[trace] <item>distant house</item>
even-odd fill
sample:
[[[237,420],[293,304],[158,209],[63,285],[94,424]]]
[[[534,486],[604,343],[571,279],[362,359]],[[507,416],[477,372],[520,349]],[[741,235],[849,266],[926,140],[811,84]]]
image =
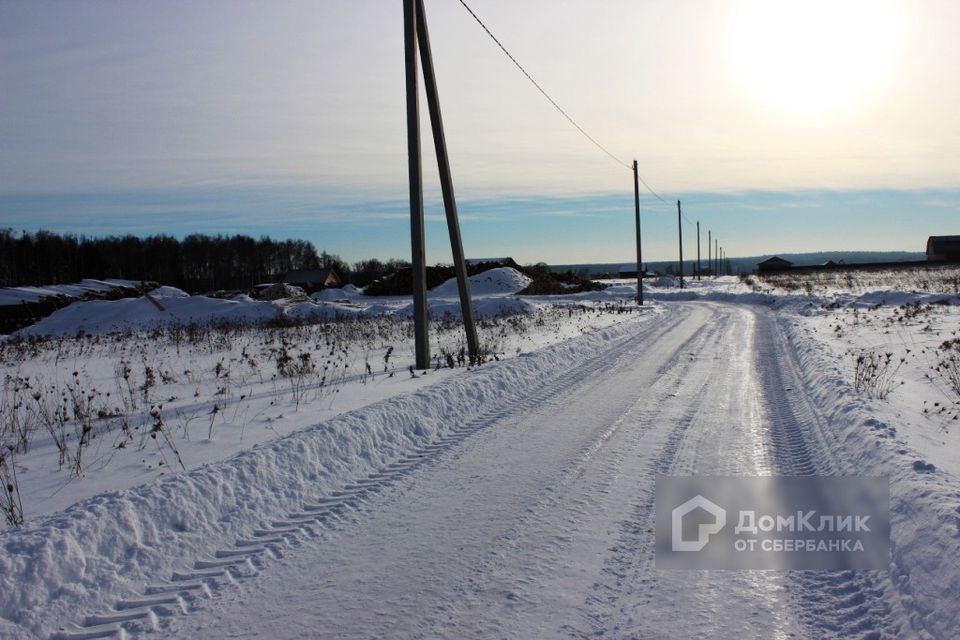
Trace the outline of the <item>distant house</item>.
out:
[[[758,272],[763,273],[768,273],[792,269],[793,263],[777,256],[774,256],[763,261],[758,264]]]
[[[325,288],[341,286],[341,279],[334,269],[304,269],[289,272],[281,279],[283,283],[300,287],[308,291],[314,291]]]
[[[638,275],[636,263],[628,263],[620,267],[618,271],[618,277],[622,279],[629,279],[636,278]],[[659,276],[659,274],[650,271],[644,266],[644,277],[646,278]]]
[[[952,236],[930,236],[927,241],[926,252],[928,261],[941,261],[960,262],[960,236],[956,235]]]

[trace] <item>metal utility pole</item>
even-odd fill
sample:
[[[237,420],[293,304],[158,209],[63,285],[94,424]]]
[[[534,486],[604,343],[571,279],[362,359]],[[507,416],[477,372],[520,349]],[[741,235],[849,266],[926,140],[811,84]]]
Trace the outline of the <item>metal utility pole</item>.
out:
[[[474,310],[468,284],[466,267],[458,218],[458,214],[446,144],[435,74],[423,0],[416,0],[417,37],[422,60],[425,88],[439,173],[453,260],[469,354],[473,363],[479,355],[479,349],[475,323]]]
[[[713,271],[712,266],[713,268],[712,255],[712,230],[708,230],[708,262],[709,268]]]
[[[700,271],[701,273],[701,262],[700,239],[700,224],[698,220],[696,224],[697,232],[697,256],[696,279],[699,281],[701,278]]]
[[[639,186],[638,165],[635,159],[633,163],[635,214],[636,242],[636,251],[637,255],[636,259],[637,269],[637,301],[638,305],[643,305],[643,271],[642,260],[641,237],[640,215],[639,192]]]
[[[417,369],[427,369],[430,365],[430,351],[429,347],[422,175],[420,136],[418,75],[418,45],[423,58],[423,72],[445,209],[468,346],[472,360],[478,356],[478,344],[472,303],[469,290],[455,199],[443,127],[423,0],[403,0],[409,181],[411,222],[412,272],[414,312],[415,360]]]
[[[683,253],[682,230],[682,223],[681,219],[682,215],[681,208],[681,203],[679,199],[677,202],[678,216],[678,227],[679,249],[679,270],[680,288],[684,289],[683,266]]]

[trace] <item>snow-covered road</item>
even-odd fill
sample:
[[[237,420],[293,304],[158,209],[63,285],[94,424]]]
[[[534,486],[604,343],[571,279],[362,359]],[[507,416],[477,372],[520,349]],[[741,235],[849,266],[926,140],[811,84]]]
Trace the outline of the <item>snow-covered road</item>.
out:
[[[452,432],[416,456],[397,463],[259,532],[268,560],[246,561],[251,576],[214,586],[210,596],[190,599],[189,614],[156,619],[164,637],[273,638],[488,638],[613,637],[671,638],[910,637],[912,632],[887,574],[806,572],[656,571],[653,545],[655,475],[791,475],[852,473],[839,444],[831,441],[807,395],[773,313],[760,307],[704,303],[673,303],[666,312],[568,370],[551,372],[518,397],[507,394],[470,416],[448,415]]]

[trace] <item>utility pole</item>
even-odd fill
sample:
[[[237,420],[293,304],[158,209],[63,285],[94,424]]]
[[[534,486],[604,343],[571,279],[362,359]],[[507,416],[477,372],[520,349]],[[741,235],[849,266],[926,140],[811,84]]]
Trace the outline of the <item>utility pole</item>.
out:
[[[416,0],[417,37],[422,60],[425,88],[440,179],[451,248],[469,354],[472,363],[479,357],[479,348],[475,322],[475,316],[468,284],[466,266],[458,218],[458,214],[446,144],[442,117],[423,0]]]
[[[714,272],[715,276],[719,276],[719,250],[718,239],[714,239],[714,262],[715,260]]]
[[[639,186],[638,165],[635,159],[633,163],[635,214],[636,244],[637,284],[637,301],[638,305],[643,305],[643,271],[642,260],[641,237],[640,215],[639,192]]]
[[[697,263],[696,271],[697,269],[696,278],[699,281],[701,278],[700,272],[701,270],[701,256],[700,233],[700,224],[698,220],[696,224],[697,234]]]
[[[473,309],[469,291],[456,205],[448,159],[424,8],[422,0],[403,0],[409,183],[411,223],[412,272],[415,346],[415,365],[418,370],[430,368],[426,279],[425,242],[419,110],[418,63],[418,45],[423,58],[423,72],[445,209],[467,340],[472,361],[479,355]]]
[[[681,208],[681,203],[679,199],[677,202],[678,218],[678,227],[679,249],[679,268],[680,288],[684,289],[683,266],[683,253],[682,230],[682,223],[681,219],[682,215]]]
[[[428,333],[428,315],[426,295],[426,277],[423,200],[419,110],[416,4],[418,0],[404,0],[404,26],[408,159],[411,226],[412,271],[415,347],[415,365],[417,369],[429,368],[430,355]]]
[[[708,230],[708,264],[711,271],[713,273],[712,250],[712,230]]]

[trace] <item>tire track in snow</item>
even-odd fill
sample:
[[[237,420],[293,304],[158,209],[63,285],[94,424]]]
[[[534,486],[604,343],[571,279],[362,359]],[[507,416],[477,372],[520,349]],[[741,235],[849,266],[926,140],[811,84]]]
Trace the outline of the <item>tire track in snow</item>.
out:
[[[604,567],[604,578],[596,584],[583,612],[584,624],[572,624],[564,628],[570,637],[640,637],[647,638],[712,637],[786,637],[800,625],[788,609],[779,577],[767,574],[697,571],[664,572],[655,570],[654,514],[654,491],[656,475],[731,475],[769,473],[768,454],[758,445],[759,395],[751,376],[753,326],[751,313],[733,307],[695,304],[688,307],[712,311],[711,323],[723,329],[712,333],[696,353],[696,366],[684,374],[676,390],[679,407],[653,402],[649,412],[651,420],[669,425],[655,454],[648,456],[646,478],[638,487],[630,510],[620,524],[619,536]],[[639,450],[654,444],[648,437]]]
[[[668,396],[682,386],[682,380],[693,364],[690,354],[698,351],[717,331],[709,325],[706,331],[696,331],[669,352],[651,375],[653,382],[638,389],[639,394],[611,424],[604,426],[578,450],[550,484],[535,497],[525,516],[498,540],[499,544],[486,563],[455,587],[458,596],[483,603],[477,611],[470,611],[473,627],[460,618],[453,636],[466,629],[476,629],[478,637],[490,634],[509,637],[517,634],[510,624],[524,618],[523,624],[539,626],[551,623],[552,612],[537,610],[545,596],[563,592],[563,567],[557,567],[560,558],[583,555],[575,551],[582,538],[592,535],[610,502],[618,500],[616,483],[623,482],[622,476],[634,474],[623,471],[648,431],[656,429],[656,420],[645,408],[647,395]],[[601,395],[600,385],[609,385],[611,378],[625,384],[617,367],[592,385],[580,386],[575,394],[596,397]],[[448,609],[439,607],[427,629],[425,636],[451,637],[443,618]],[[490,585],[504,585],[507,602],[493,611],[487,605]],[[647,355],[650,343],[643,345],[637,361],[627,363],[631,369]],[[678,446],[680,438],[675,434],[666,444],[667,449]],[[516,563],[517,556],[527,556],[524,564]],[[673,432],[687,428],[681,423]]]
[[[657,359],[648,366],[647,377],[653,376],[660,356],[678,360],[687,338],[698,326],[680,313],[670,314],[626,347],[606,349],[571,372],[571,381],[542,391],[529,407],[516,410],[472,438],[467,446],[453,448],[417,470],[407,480],[372,500],[367,509],[304,557],[296,558],[248,585],[227,603],[211,605],[204,615],[182,618],[169,630],[177,637],[192,637],[213,629],[242,631],[233,622],[262,597],[291,600],[280,619],[257,620],[241,629],[246,635],[264,635],[276,625],[295,618],[297,629],[287,628],[288,637],[312,628],[336,637],[514,637],[512,611],[523,606],[534,585],[522,581],[501,581],[514,560],[526,575],[550,575],[550,559],[563,558],[554,551],[566,545],[567,530],[539,526],[541,513],[549,525],[551,509],[541,508],[553,493],[569,496],[568,487],[586,482],[581,473],[598,467],[592,462],[610,454],[609,444],[622,430],[610,428],[643,390],[625,391],[609,383],[611,374],[631,370],[652,344],[657,346]],[[620,408],[591,410],[594,389],[609,390]],[[575,497],[561,501],[572,518],[591,504]],[[570,402],[579,398],[589,424],[578,423],[580,415]],[[674,326],[688,323],[681,340]],[[316,579],[302,571],[318,571]],[[295,575],[295,585],[286,578]]]
[[[770,444],[777,473],[784,475],[858,475],[857,469],[844,456],[844,448],[835,431],[819,416],[794,356],[787,347],[789,343],[770,314],[760,314],[761,324],[757,362],[765,385],[770,428]],[[870,639],[915,637],[915,632],[898,622],[908,618],[904,615],[893,615],[894,608],[900,609],[899,596],[888,575],[863,571],[794,571],[787,586],[812,637],[855,638]]]
[[[397,484],[477,432],[497,424],[509,417],[547,406],[569,388],[610,366],[609,359],[622,359],[639,345],[655,341],[684,320],[676,316],[640,325],[636,331],[607,345],[591,359],[572,368],[555,372],[531,395],[528,389],[505,390],[495,406],[488,406],[441,437],[416,449],[376,471],[299,507],[281,518],[273,518],[252,528],[249,535],[222,547],[210,556],[196,559],[191,565],[149,585],[140,593],[117,601],[112,609],[89,615],[78,625],[72,625],[52,635],[51,640],[85,640],[97,638],[121,638],[154,632],[168,626],[168,619],[190,613],[193,608],[210,606],[207,602],[238,582],[255,577],[273,561],[279,559],[307,544],[323,544],[334,531],[362,521],[365,511],[376,508],[373,502],[376,495]]]
[[[673,406],[659,404],[653,408],[645,407],[638,412],[641,423],[673,425],[661,431],[659,441],[641,437],[635,439],[634,448],[652,444],[655,454],[646,463],[642,482],[637,482],[629,517],[621,522],[619,535],[603,568],[604,581],[594,584],[592,592],[585,602],[586,608],[582,615],[585,624],[567,623],[562,630],[571,637],[580,638],[595,637],[611,634],[617,637],[630,634],[635,621],[623,605],[624,600],[647,604],[655,600],[656,584],[651,578],[655,561],[654,528],[654,493],[656,476],[669,473],[675,466],[678,455],[684,447],[687,434],[703,407],[702,392],[719,369],[716,363],[706,375],[703,371],[692,386],[688,377],[695,361],[695,356],[673,360],[673,370],[665,366],[658,370],[659,377],[649,391],[651,398],[679,398]],[[696,346],[697,355],[718,334],[718,313],[714,309],[707,334],[697,334],[684,344],[688,348]],[[676,405],[683,405],[679,416],[672,415]]]

